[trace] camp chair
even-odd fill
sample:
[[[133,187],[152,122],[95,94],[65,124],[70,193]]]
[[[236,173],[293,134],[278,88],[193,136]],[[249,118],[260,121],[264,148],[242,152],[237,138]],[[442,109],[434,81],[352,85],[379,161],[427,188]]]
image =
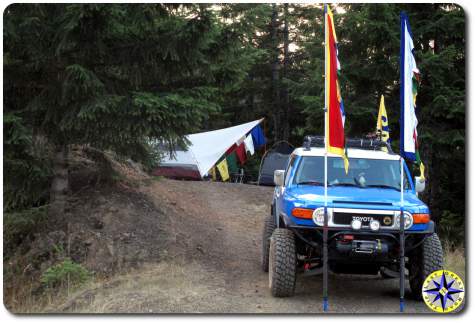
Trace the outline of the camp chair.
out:
[[[232,182],[237,183],[243,183],[244,175],[244,170],[243,168],[239,168],[239,172],[237,173],[231,173],[232,181]]]

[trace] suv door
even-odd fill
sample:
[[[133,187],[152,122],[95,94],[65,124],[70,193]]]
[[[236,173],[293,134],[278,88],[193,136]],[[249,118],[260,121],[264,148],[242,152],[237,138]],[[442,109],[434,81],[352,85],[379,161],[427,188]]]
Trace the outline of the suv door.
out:
[[[284,204],[283,197],[285,190],[288,185],[290,179],[290,175],[292,170],[295,165],[296,159],[297,161],[296,155],[292,154],[289,159],[286,170],[285,175],[284,185],[281,187],[275,187],[274,198],[275,214],[277,227],[278,227],[279,221],[278,221],[280,213],[282,212]]]

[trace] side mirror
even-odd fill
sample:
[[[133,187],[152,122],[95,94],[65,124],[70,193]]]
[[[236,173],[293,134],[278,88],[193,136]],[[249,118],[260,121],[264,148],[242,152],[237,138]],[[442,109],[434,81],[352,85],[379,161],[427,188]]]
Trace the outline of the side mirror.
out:
[[[283,186],[284,184],[284,178],[285,170],[275,170],[274,173],[274,182],[276,186]]]
[[[425,180],[422,180],[421,177],[415,177],[415,189],[417,193],[423,192],[425,189]]]

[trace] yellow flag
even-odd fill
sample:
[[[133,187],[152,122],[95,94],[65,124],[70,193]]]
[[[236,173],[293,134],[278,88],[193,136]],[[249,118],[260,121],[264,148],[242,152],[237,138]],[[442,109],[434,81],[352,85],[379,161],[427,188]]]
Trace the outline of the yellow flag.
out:
[[[381,138],[383,142],[388,142],[389,138],[389,132],[388,119],[383,95],[381,95],[380,105],[379,110],[376,131],[381,134]],[[384,147],[382,150],[387,152],[387,148]]]
[[[423,163],[421,161],[419,168],[420,166],[420,177],[422,181],[425,181],[425,174],[424,176],[425,171],[425,167]]]
[[[229,179],[229,175],[227,162],[226,159],[223,159],[221,162],[216,165],[223,181],[227,181]]]

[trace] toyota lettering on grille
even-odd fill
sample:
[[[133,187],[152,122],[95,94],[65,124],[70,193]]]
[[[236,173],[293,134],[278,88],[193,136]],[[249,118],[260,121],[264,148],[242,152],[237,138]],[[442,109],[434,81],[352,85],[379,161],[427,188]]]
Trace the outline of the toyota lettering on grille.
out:
[[[374,219],[373,217],[365,216],[352,216],[353,221],[354,220],[358,220],[364,223],[369,222]]]

